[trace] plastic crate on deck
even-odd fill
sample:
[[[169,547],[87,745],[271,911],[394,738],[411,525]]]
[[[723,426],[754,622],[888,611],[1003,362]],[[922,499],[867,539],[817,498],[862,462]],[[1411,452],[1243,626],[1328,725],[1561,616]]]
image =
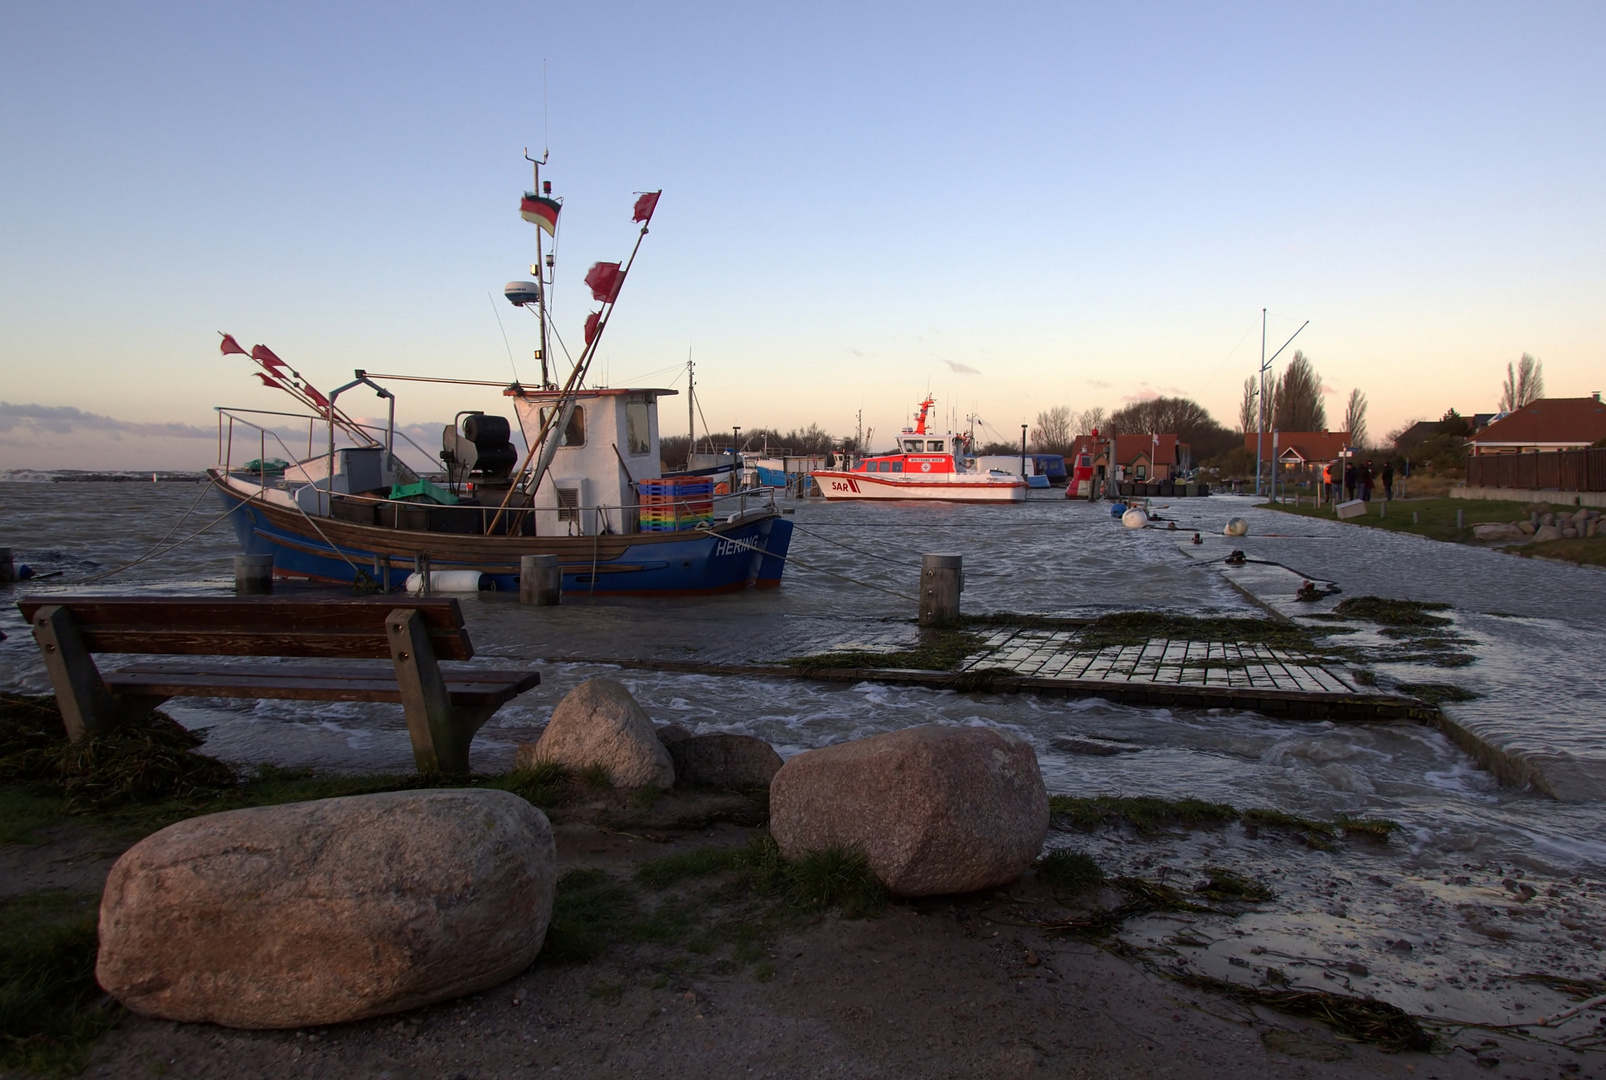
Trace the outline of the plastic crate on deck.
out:
[[[645,532],[663,532],[686,531],[711,523],[713,518],[713,482],[705,478],[663,478],[655,480],[644,480],[637,483],[640,506],[640,529]]]

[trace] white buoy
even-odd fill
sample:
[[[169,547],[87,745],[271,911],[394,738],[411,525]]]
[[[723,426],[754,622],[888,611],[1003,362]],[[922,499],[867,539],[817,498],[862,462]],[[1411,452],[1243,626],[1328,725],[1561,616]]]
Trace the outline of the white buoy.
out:
[[[1234,517],[1228,521],[1224,529],[1224,535],[1233,536],[1243,536],[1247,535],[1248,529],[1248,522],[1244,519],[1240,517]]]
[[[470,570],[430,571],[429,584],[429,593],[461,593],[476,592],[482,589],[486,575]],[[408,576],[405,587],[408,593],[414,595],[423,595],[423,577],[416,572]]]
[[[1121,520],[1125,527],[1131,529],[1141,529],[1147,527],[1149,520],[1147,514],[1141,509],[1134,508],[1126,511]]]

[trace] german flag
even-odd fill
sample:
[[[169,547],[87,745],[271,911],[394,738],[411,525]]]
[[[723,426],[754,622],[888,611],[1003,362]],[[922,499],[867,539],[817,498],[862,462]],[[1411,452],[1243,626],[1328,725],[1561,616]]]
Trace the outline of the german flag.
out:
[[[535,224],[550,235],[555,235],[555,229],[561,205],[558,201],[539,196],[532,192],[526,192],[521,202],[520,208],[521,216],[527,221]]]

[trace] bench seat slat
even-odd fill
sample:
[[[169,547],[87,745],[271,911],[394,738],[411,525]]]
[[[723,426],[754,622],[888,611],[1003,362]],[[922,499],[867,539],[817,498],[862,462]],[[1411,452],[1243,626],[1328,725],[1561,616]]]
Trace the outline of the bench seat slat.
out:
[[[402,697],[394,674],[334,672],[327,671],[316,674],[292,668],[248,671],[224,667],[186,671],[144,672],[116,671],[103,677],[112,693],[176,697],[196,696],[210,697],[402,702]],[[447,694],[454,705],[489,706],[502,704],[540,683],[539,673],[485,672],[468,679],[458,679],[454,673],[444,673]]]
[[[17,605],[30,623],[39,607],[56,603],[70,608],[85,645],[91,653],[158,653],[174,655],[239,655],[377,659],[389,657],[384,620],[390,611],[400,607],[420,611],[438,660],[472,659],[473,651],[456,598],[416,598],[302,599],[251,597],[221,599],[30,596]]]

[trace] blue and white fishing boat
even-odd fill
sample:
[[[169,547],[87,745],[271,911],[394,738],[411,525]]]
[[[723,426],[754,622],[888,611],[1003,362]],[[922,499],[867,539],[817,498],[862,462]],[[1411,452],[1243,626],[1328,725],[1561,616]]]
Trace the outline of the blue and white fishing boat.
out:
[[[640,196],[634,211],[641,228],[629,261],[595,264],[585,278],[600,306],[585,322],[586,348],[561,387],[549,379],[547,291],[554,261],[541,251],[541,233],[554,235],[561,205],[539,181],[542,159],[534,164],[536,187],[521,203],[522,215],[537,226],[537,281],[510,282],[505,291],[510,301],[541,317],[541,386],[357,372],[353,380],[326,395],[263,344],[248,351],[225,334],[221,351],[251,357],[264,384],[286,392],[303,407],[299,412],[219,408],[219,464],[209,471],[246,553],[272,556],[275,575],[398,589],[517,589],[523,555],[557,556],[566,593],[657,596],[712,593],[779,585],[793,529],[767,493],[715,497],[704,478],[662,476],[657,401],[677,392],[659,388],[587,388],[585,375],[657,205],[658,192]],[[433,480],[401,458],[394,418],[399,383],[477,385],[500,391],[516,420],[484,411],[461,414],[444,431],[439,457],[446,470]],[[384,428],[357,422],[339,404],[340,395],[360,387],[388,402],[390,419]],[[298,458],[283,442],[287,416],[308,424],[307,454]],[[291,460],[280,473],[260,467],[271,450]],[[258,468],[230,467],[250,455]]]

